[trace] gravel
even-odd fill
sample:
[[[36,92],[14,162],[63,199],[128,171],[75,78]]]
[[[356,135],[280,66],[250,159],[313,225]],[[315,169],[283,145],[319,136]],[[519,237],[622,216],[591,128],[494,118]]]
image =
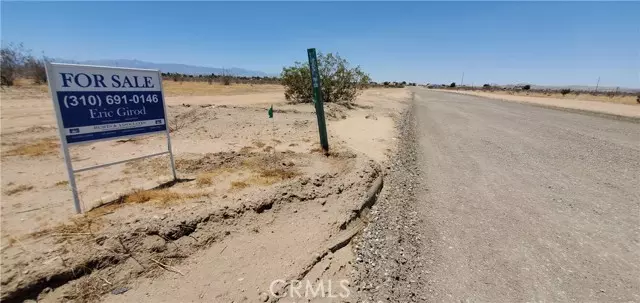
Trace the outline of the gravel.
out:
[[[420,221],[415,210],[416,204],[416,192],[421,179],[421,173],[417,165],[417,154],[416,125],[414,106],[412,104],[402,115],[398,121],[399,147],[396,155],[392,158],[388,173],[385,177],[385,186],[371,212],[371,222],[363,232],[361,240],[356,247],[356,258],[355,289],[361,301],[375,302],[379,301],[388,302],[397,298],[402,298],[404,302],[418,302],[423,301],[417,290],[423,288],[422,281],[420,274],[424,265],[420,255],[421,239],[418,233]]]

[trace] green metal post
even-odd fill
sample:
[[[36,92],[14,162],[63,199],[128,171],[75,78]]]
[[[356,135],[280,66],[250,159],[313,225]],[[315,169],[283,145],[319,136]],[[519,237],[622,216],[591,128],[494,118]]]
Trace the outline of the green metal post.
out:
[[[318,69],[317,59],[316,52],[315,48],[311,48],[307,50],[312,80],[312,84],[313,96],[317,116],[321,146],[325,153],[328,153],[329,149],[328,141],[325,118],[322,93],[321,86],[321,81]]]

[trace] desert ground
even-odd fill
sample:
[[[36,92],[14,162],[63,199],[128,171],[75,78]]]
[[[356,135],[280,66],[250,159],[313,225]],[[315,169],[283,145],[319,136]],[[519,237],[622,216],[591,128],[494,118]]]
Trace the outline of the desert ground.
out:
[[[113,301],[160,302],[187,301],[217,302],[273,300],[269,287],[273,280],[311,279],[349,277],[353,256],[350,241],[364,226],[362,215],[382,185],[383,170],[396,145],[395,122],[410,101],[411,95],[407,89],[371,89],[364,92],[351,107],[326,103],[330,153],[325,155],[320,151],[314,107],[309,104],[289,104],[284,100],[282,87],[271,85],[209,85],[205,83],[166,82],[165,89],[173,149],[179,181],[171,182],[168,156],[161,156],[79,173],[77,179],[84,215],[75,214],[59,145],[51,101],[42,86],[20,86],[3,90],[1,97],[2,199],[1,203],[2,301],[9,302]],[[166,150],[166,139],[162,134],[71,147],[74,169],[131,158]],[[274,119],[268,119],[267,107],[274,107]],[[288,284],[278,284],[280,293],[285,292]]]
[[[352,106],[325,104],[331,152],[326,156],[319,147],[315,113],[312,104],[287,104],[280,85],[225,85],[170,81],[164,84],[178,180],[171,182],[168,156],[135,161],[77,174],[84,215],[75,214],[57,136],[51,102],[43,86],[23,85],[1,91],[1,277],[3,302],[99,302],[297,302],[310,300],[314,302],[535,301],[638,301],[637,237],[633,233],[638,221],[637,191],[639,105],[542,97],[404,88],[366,89]],[[74,167],[79,168],[165,151],[167,139],[161,134],[71,147]],[[323,295],[294,292],[296,280],[309,281],[316,291],[321,283]],[[274,119],[266,117],[269,106],[274,105]]]
[[[552,108],[615,116],[619,118],[623,118],[640,119],[640,105],[636,100],[637,96],[616,96],[612,97],[604,96],[593,96],[589,94],[568,94],[564,96],[558,93],[552,94],[506,91],[476,91],[454,90],[437,90],[469,95],[516,102],[535,104]]]

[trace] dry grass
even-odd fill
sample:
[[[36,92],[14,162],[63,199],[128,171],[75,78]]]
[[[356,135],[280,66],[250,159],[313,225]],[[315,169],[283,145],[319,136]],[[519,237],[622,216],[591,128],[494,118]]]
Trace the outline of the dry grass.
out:
[[[50,236],[55,238],[58,243],[67,240],[72,240],[91,239],[95,237],[95,233],[99,230],[102,225],[102,220],[94,214],[87,213],[82,216],[70,219],[72,223],[60,224],[50,228],[43,229],[28,235],[26,237],[38,238],[46,236]]]
[[[253,177],[248,180],[252,183],[263,185],[269,185],[293,178],[300,175],[300,173],[295,171],[277,168],[275,169],[267,169],[260,171],[258,175]]]
[[[249,184],[243,181],[234,181],[232,182],[231,183],[231,189],[234,190],[240,190],[246,188],[250,186]]]
[[[196,178],[196,184],[201,187],[205,186],[209,186],[213,184],[213,180],[211,179],[215,176],[209,173],[201,173],[203,174],[199,174]]]
[[[265,146],[266,144],[260,141],[254,141],[253,143],[256,147],[261,148]]]
[[[2,100],[38,99],[43,98],[49,98],[49,94],[47,85],[43,84],[35,85],[31,79],[16,79],[14,86],[8,87],[3,86],[2,93]]]
[[[167,204],[173,202],[183,201],[188,199],[192,199],[202,197],[207,195],[204,193],[181,193],[172,191],[168,189],[155,189],[151,190],[140,190],[128,195],[124,197],[123,202],[126,203],[137,203],[156,202],[162,204]]]
[[[178,82],[165,80],[163,83],[163,88],[167,96],[202,96],[225,95],[252,94],[251,93],[271,92],[283,90],[282,85],[266,84],[233,84],[225,86],[219,83],[208,84],[207,82]]]
[[[55,183],[55,186],[66,186],[70,183],[66,180],[62,180],[64,181],[59,181]]]
[[[30,185],[19,185],[15,187],[7,190],[6,189],[5,194],[9,196],[17,194],[23,192],[28,191],[33,189],[34,187]]]
[[[52,155],[58,151],[59,147],[59,143],[57,139],[49,138],[39,140],[33,143],[25,144],[18,147],[10,150],[5,153],[6,156],[15,156],[38,157]]]

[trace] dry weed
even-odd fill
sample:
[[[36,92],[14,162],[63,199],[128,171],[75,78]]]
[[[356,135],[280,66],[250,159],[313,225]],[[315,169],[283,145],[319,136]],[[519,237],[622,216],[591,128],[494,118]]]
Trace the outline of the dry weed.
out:
[[[7,156],[18,156],[37,157],[51,155],[56,153],[59,147],[58,139],[48,138],[46,139],[42,139],[33,143],[27,144],[22,145],[18,147],[8,151],[4,154]]]
[[[34,187],[31,185],[20,185],[10,189],[6,190],[5,193],[5,194],[9,196],[20,193],[26,191],[32,190]]]
[[[71,219],[71,223],[61,224],[32,233],[28,235],[29,237],[38,238],[45,236],[51,236],[55,238],[58,243],[68,239],[91,239],[95,237],[95,233],[99,230],[103,222],[98,218],[89,214],[84,214],[83,216]]]
[[[252,143],[256,146],[256,147],[261,148],[265,146],[266,144],[260,141],[256,141]]]
[[[152,201],[154,202],[158,202],[162,204],[166,204],[171,202],[182,201],[187,199],[191,199],[201,197],[207,195],[204,193],[180,193],[172,191],[168,189],[153,189],[151,190],[140,190],[133,193],[124,197],[123,203],[143,203]]]
[[[261,185],[270,185],[290,179],[291,179],[300,175],[300,173],[295,171],[288,170],[277,168],[275,169],[267,169],[261,170],[257,176],[253,176],[247,180],[251,183]]]
[[[55,186],[66,186],[70,183],[66,180],[62,180],[64,181],[59,181],[55,183]]]
[[[197,185],[201,187],[205,186],[209,186],[213,184],[212,178],[213,176],[209,173],[201,173],[203,174],[199,174],[196,178],[196,181]]]
[[[109,291],[113,287],[111,284],[107,284],[105,281],[92,276],[82,279],[75,284],[75,290],[69,299],[72,299],[77,302],[96,302],[100,300],[103,294]]]
[[[250,186],[249,184],[243,181],[235,181],[231,182],[231,189],[234,190],[240,190]]]

